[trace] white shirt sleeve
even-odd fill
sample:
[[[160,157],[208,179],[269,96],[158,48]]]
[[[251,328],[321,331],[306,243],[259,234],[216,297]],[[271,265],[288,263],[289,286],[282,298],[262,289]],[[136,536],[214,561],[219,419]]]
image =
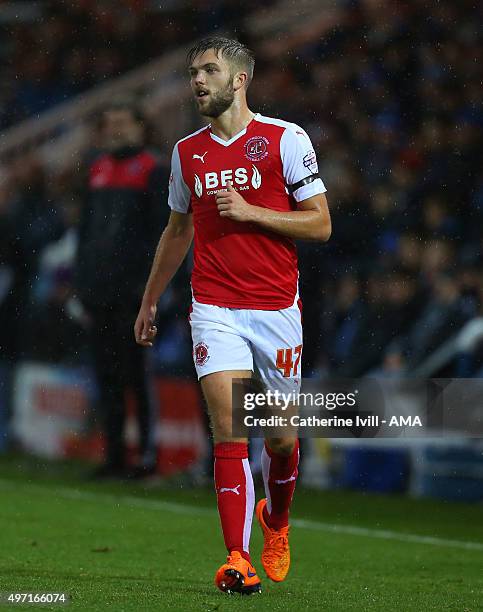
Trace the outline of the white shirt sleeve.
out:
[[[287,186],[289,187],[318,172],[318,167],[316,155],[309,137],[305,131],[295,124],[291,124],[287,127],[282,135],[280,143],[280,152],[282,161],[284,178]],[[292,195],[298,203],[299,202],[318,194],[326,192],[325,186],[322,179],[318,178],[304,185],[295,190]]]
[[[168,204],[173,211],[184,213],[188,213],[191,199],[191,193],[183,178],[179,153],[178,144],[176,144],[173,149],[171,164],[171,172],[169,182]]]

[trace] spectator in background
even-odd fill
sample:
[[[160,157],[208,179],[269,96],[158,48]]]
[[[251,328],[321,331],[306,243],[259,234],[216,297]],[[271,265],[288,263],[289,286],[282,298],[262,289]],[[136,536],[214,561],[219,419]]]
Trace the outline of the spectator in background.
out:
[[[36,280],[39,252],[50,242],[59,238],[64,230],[63,222],[50,195],[44,169],[39,159],[33,154],[27,153],[14,160],[10,168],[9,185],[3,195],[4,203],[0,207],[2,242],[1,252],[2,266],[8,266],[10,273],[7,293],[1,303],[2,327],[2,356],[7,358],[13,363],[29,354],[30,347],[37,339],[32,335],[35,313],[35,307],[32,288]]]
[[[126,388],[130,388],[135,398],[139,438],[140,460],[134,471],[135,476],[147,475],[155,470],[155,448],[151,426],[152,404],[147,360],[150,353],[132,341],[132,328],[155,249],[160,234],[167,221],[167,194],[168,176],[165,168],[159,162],[156,155],[145,146],[145,122],[135,100],[127,98],[115,101],[104,110],[100,118],[100,142],[106,151],[97,155],[89,166],[80,224],[76,271],[76,289],[90,322],[91,345],[100,392],[99,410],[106,443],[104,464],[95,472],[97,477],[123,477],[127,475],[124,441],[124,427],[126,412]]]
[[[479,132],[483,122],[479,63],[480,43],[477,8],[470,0],[400,3],[385,0],[338,3],[333,27],[318,31],[311,28],[282,36],[263,36],[251,28],[249,10],[259,5],[253,0],[244,3],[244,17],[225,0],[217,0],[215,4],[199,0],[189,7],[181,3],[125,3],[87,0],[70,6],[49,2],[35,3],[43,18],[34,23],[0,24],[0,126],[5,128],[173,49],[203,32],[206,24],[228,28],[233,21],[241,38],[249,37],[259,57],[260,80],[251,85],[251,99],[266,115],[285,116],[306,125],[319,156],[321,172],[332,193],[333,236],[327,246],[304,244],[300,250],[300,288],[306,324],[304,374],[309,375],[328,363],[337,370],[343,363],[361,375],[380,365],[396,324],[390,321],[399,294],[398,280],[390,297],[383,284],[400,269],[417,283],[416,294],[433,299],[439,282],[449,289],[444,274],[474,261],[481,277],[483,190]],[[175,284],[160,308],[161,332],[156,350],[163,353],[162,365],[171,372],[192,373],[192,364],[179,361],[186,332],[181,323],[172,325],[175,316],[189,307],[182,283]],[[36,260],[28,250],[16,255],[16,272],[35,274]],[[358,279],[357,317],[346,305],[351,284],[346,275]],[[283,71],[269,60],[272,47],[286,58]],[[41,207],[27,224],[53,214],[54,206]],[[19,191],[17,164],[10,161],[14,196]],[[159,143],[175,135],[166,132],[167,121],[159,121]],[[12,215],[0,213],[0,236],[4,233]],[[0,273],[0,289],[10,282],[8,265]],[[4,300],[15,317],[17,305],[7,296]],[[470,298],[481,308],[481,291]],[[36,49],[36,65],[32,67],[32,48]],[[10,199],[6,208],[13,211],[16,203]],[[339,338],[335,356],[332,338]],[[390,365],[394,371],[404,355]],[[424,309],[414,313],[414,325]],[[55,240],[49,230],[44,239]],[[383,269],[384,279],[374,279]],[[57,177],[48,186],[52,193]],[[200,126],[196,117],[193,130]]]
[[[406,356],[407,368],[410,370],[418,365],[433,351],[445,341],[456,334],[466,321],[476,314],[475,310],[465,308],[465,304],[461,294],[461,283],[454,273],[443,272],[434,277],[429,298],[420,317],[412,326],[406,340]]]
[[[360,281],[353,275],[348,274],[342,276],[337,285],[330,313],[324,315],[326,334],[326,349],[328,353],[330,370],[336,371],[341,368],[352,359],[357,351],[354,341],[360,332],[360,328],[365,312],[365,306],[361,297]]]
[[[419,315],[422,305],[421,295],[418,295],[416,282],[408,273],[401,269],[375,271],[368,278],[364,304],[359,301],[357,285],[351,286],[350,278],[345,284],[349,283],[343,294],[347,295],[350,309],[336,329],[335,342],[334,346],[343,348],[345,351],[336,368],[336,374],[346,377],[362,376],[379,365],[385,349],[396,337],[406,332],[415,318]]]

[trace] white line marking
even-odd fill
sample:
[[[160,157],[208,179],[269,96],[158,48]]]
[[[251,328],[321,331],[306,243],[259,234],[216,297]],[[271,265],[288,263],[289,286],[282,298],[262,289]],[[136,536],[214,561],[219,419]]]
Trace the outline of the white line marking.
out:
[[[389,540],[393,540],[410,543],[427,544],[443,547],[459,548],[461,549],[483,551],[483,543],[464,541],[412,534],[388,530],[375,529],[346,525],[341,525],[321,522],[303,519],[293,519],[290,523],[298,528],[353,535]]]
[[[44,486],[30,483],[21,483],[0,479],[0,487],[4,488],[17,489],[20,485],[49,495],[52,497],[56,495],[62,498],[76,500],[92,501],[96,502],[101,501],[117,505],[125,504],[151,510],[162,510],[194,517],[211,516],[217,516],[216,510],[204,507],[198,507],[175,502],[167,502],[162,500],[144,499],[129,495],[117,495],[107,493],[88,491],[65,487],[56,487],[53,492]],[[315,531],[367,537],[386,540],[393,540],[408,543],[423,544],[483,552],[483,543],[477,542],[448,539],[400,532],[389,530],[374,529],[348,525],[341,525],[304,519],[292,519],[290,524],[295,527]]]

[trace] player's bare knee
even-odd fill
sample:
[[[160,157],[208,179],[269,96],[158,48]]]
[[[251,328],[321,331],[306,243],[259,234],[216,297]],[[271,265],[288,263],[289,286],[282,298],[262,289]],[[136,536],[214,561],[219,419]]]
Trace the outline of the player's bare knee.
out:
[[[292,454],[296,443],[296,438],[271,438],[266,440],[267,444],[271,451],[277,454],[282,455],[288,456]]]

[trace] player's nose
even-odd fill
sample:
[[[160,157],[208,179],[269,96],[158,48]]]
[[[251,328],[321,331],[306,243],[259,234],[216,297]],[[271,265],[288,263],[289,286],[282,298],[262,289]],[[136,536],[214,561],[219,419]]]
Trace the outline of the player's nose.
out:
[[[200,70],[193,78],[193,82],[195,86],[198,86],[205,85],[205,79],[202,72]]]

